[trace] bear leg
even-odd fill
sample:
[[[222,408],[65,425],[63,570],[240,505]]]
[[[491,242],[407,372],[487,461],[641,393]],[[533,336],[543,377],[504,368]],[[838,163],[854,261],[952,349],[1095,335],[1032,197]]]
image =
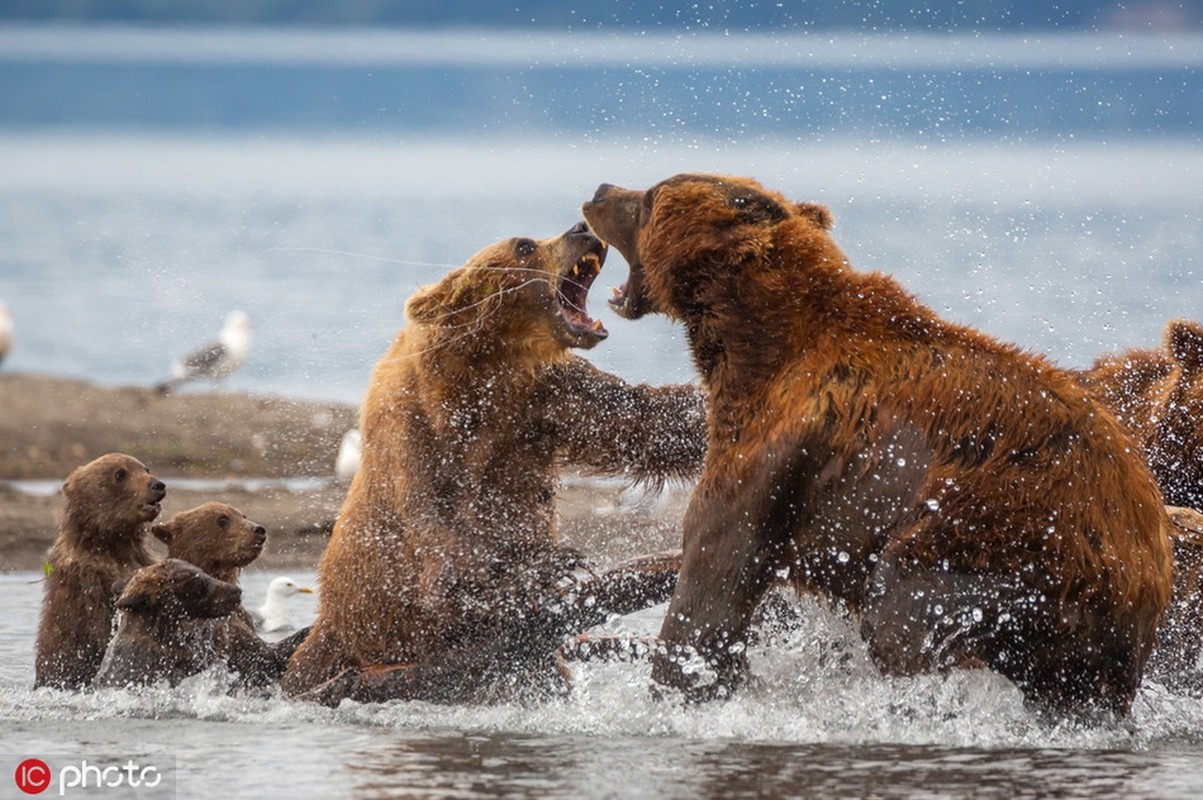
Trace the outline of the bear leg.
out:
[[[904,675],[986,665],[1014,682],[1035,708],[1087,718],[1100,714],[1126,714],[1139,683],[1142,660],[1139,649],[1123,637],[1120,627],[1070,599],[1054,602],[1046,593],[1021,583],[1017,578],[988,573],[976,574],[929,568],[884,556],[873,574],[862,616],[861,632],[876,663],[885,674]]]

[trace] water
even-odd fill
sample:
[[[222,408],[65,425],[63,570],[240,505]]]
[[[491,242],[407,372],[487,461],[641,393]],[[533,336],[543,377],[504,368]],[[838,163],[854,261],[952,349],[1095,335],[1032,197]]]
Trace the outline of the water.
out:
[[[908,142],[825,144],[769,140],[737,144],[561,141],[553,138],[489,140],[311,138],[54,131],[0,134],[0,295],[15,315],[16,344],[4,368],[84,376],[104,383],[149,385],[166,376],[173,358],[215,335],[227,310],[244,308],[256,326],[252,358],[229,382],[238,389],[357,402],[373,365],[403,322],[403,303],[417,286],[436,279],[488,242],[514,235],[549,236],[569,228],[599,181],[641,187],[680,170],[749,173],[790,196],[828,203],[836,217],[835,236],[858,269],[888,271],[942,314],[1052,356],[1065,366],[1084,366],[1102,352],[1157,343],[1166,319],[1197,316],[1203,275],[1203,149],[1190,141],[1037,145],[998,143],[932,145]],[[590,304],[612,335],[588,357],[633,381],[684,381],[693,375],[680,330],[659,318],[630,323],[609,313],[603,298],[626,277],[623,260],[611,254]]]
[[[131,758],[175,772],[180,797],[241,796],[383,797],[421,795],[476,797],[510,794],[572,797],[661,796],[1100,797],[1192,797],[1203,783],[1198,764],[1203,701],[1171,696],[1154,684],[1141,691],[1130,725],[1089,729],[1049,726],[1024,710],[1018,692],[1003,679],[985,672],[886,680],[876,674],[848,621],[812,602],[804,605],[807,621],[801,630],[750,650],[756,681],[734,700],[694,709],[650,699],[645,664],[577,665],[573,696],[541,706],[441,707],[423,703],[347,704],[334,710],[293,703],[274,696],[226,696],[218,673],[196,676],[178,687],[79,695],[48,690],[33,692],[31,647],[41,589],[37,574],[0,575],[8,612],[0,620],[0,750],[15,761],[29,756],[92,753]],[[248,603],[257,603],[275,572],[249,572],[243,581]],[[655,609],[612,626],[632,632],[653,630]],[[299,622],[312,613],[312,604],[296,608]],[[293,572],[291,576],[306,582],[313,575]]]
[[[238,390],[358,402],[375,361],[401,325],[404,298],[493,240],[514,235],[551,236],[571,226],[599,181],[639,187],[681,170],[724,171],[755,176],[791,197],[826,202],[837,216],[835,235],[857,268],[889,271],[940,313],[1079,367],[1103,352],[1156,342],[1169,317],[1198,317],[1203,245],[1203,154],[1198,135],[1203,37],[927,40],[923,37],[669,38],[455,34],[449,38],[269,33],[229,35],[0,30],[0,295],[16,316],[17,344],[2,369],[74,375],[111,385],[155,383],[178,354],[214,334],[228,309],[245,308],[256,326],[252,358],[229,382]],[[1129,724],[1090,729],[1047,725],[1024,710],[1016,690],[1000,677],[973,671],[903,680],[877,676],[847,621],[811,602],[802,630],[750,650],[755,681],[731,701],[692,709],[650,700],[646,664],[581,665],[571,698],[536,707],[440,707],[417,703],[313,708],[270,696],[226,696],[219,675],[197,676],[179,688],[77,695],[29,690],[41,587],[35,574],[0,574],[0,750],[13,762],[32,754],[136,756],[174,767],[180,796],[646,796],[1195,797],[1203,790],[1203,701],[1144,686]],[[693,378],[681,332],[659,318],[628,323],[604,309],[607,286],[622,282],[626,265],[613,253],[591,304],[612,335],[587,357],[632,381],[684,381]],[[634,632],[657,630],[659,609],[618,623]],[[257,600],[273,573],[245,575],[246,596]]]

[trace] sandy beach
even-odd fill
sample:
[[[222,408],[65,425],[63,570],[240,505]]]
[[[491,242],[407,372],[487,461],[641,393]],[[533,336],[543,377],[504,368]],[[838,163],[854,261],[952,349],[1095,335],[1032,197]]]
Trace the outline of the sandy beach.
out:
[[[0,374],[0,555],[0,571],[39,569],[53,540],[62,500],[58,487],[72,469],[110,451],[124,452],[139,458],[169,485],[161,519],[209,500],[224,501],[239,508],[270,531],[267,549],[253,567],[313,569],[323,550],[348,486],[333,476],[336,453],[344,432],[357,424],[357,410],[351,406],[236,393],[191,390],[165,395],[141,387],[105,387],[74,379],[24,373]],[[687,487],[670,487],[662,497],[634,503],[619,479],[589,479],[568,471],[557,498],[562,538],[602,561],[676,546]]]

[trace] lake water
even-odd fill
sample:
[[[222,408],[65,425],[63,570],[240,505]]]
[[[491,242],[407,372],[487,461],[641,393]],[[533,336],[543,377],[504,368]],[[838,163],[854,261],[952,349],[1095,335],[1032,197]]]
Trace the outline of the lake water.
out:
[[[828,203],[836,217],[835,235],[856,267],[890,272],[939,312],[1078,367],[1105,351],[1157,342],[1169,317],[1199,318],[1203,261],[1202,37],[931,40],[923,37],[659,37],[329,34],[240,34],[0,29],[0,294],[16,318],[16,344],[3,370],[54,372],[114,385],[155,383],[178,354],[214,335],[228,309],[246,309],[256,327],[252,358],[228,383],[238,390],[358,402],[375,361],[401,324],[405,297],[495,239],[516,235],[551,236],[569,227],[600,181],[640,187],[681,170],[750,174],[791,197]],[[178,689],[74,695],[29,690],[40,587],[34,574],[0,575],[0,751],[14,764],[26,757],[141,759],[171,771],[180,796],[623,796],[1194,797],[1203,792],[1203,702],[1146,685],[1128,725],[1086,730],[1046,725],[1025,711],[1013,686],[984,672],[896,681],[878,677],[844,620],[810,605],[803,630],[751,652],[756,682],[732,701],[690,709],[650,700],[646,664],[581,666],[571,698],[538,707],[447,708],[411,703],[319,709],[268,697],[225,696],[217,676],[199,676]],[[612,335],[588,357],[631,380],[665,382],[693,378],[680,331],[658,318],[628,323],[604,309],[607,286],[622,282],[626,265],[613,253],[591,304]],[[254,600],[272,575],[253,571],[243,582]],[[622,622],[632,630],[656,630],[655,612]]]
[[[646,664],[577,664],[572,697],[540,706],[442,707],[421,703],[345,704],[334,710],[289,702],[277,696],[226,696],[219,674],[198,675],[175,689],[115,690],[83,695],[46,690],[32,692],[32,642],[42,587],[35,573],[0,574],[7,612],[0,617],[0,747],[8,772],[27,757],[40,757],[49,764],[108,763],[152,765],[174,781],[180,797],[489,797],[493,796],[722,798],[768,796],[845,797],[1197,797],[1203,781],[1198,762],[1203,750],[1203,700],[1174,696],[1154,684],[1141,689],[1130,725],[1087,730],[1047,725],[1024,710],[1019,693],[1003,679],[981,671],[903,680],[879,677],[848,622],[815,604],[806,604],[803,629],[750,649],[756,682],[727,702],[689,709],[650,698]],[[257,604],[274,572],[249,572],[243,580],[247,604]],[[615,630],[654,632],[662,607],[613,625]],[[298,622],[312,612],[312,602],[296,607]]]

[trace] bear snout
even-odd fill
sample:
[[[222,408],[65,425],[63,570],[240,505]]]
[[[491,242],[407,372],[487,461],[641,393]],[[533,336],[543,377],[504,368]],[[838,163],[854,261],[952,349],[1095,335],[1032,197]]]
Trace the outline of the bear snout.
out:
[[[260,524],[256,524],[252,526],[251,530],[258,540],[261,543],[265,542],[267,537],[266,527]]]
[[[149,487],[151,491],[158,492],[163,492],[165,495],[166,489],[166,485],[163,481],[156,479],[151,483]]]

